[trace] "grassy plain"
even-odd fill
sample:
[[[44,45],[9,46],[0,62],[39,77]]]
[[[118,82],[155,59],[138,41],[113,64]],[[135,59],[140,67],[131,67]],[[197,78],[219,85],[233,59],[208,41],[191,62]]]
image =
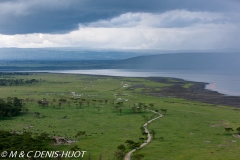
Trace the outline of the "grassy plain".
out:
[[[144,111],[133,113],[130,108],[136,103],[154,104],[153,109],[167,109],[167,113],[161,118],[148,125],[150,130],[155,130],[156,134],[152,142],[142,149],[136,152],[136,154],[144,154],[144,160],[174,160],[183,159],[187,160],[192,159],[239,159],[240,139],[233,138],[232,133],[238,132],[227,133],[224,128],[231,127],[235,129],[240,126],[240,111],[230,107],[219,106],[197,102],[189,101],[183,99],[166,97],[155,97],[140,93],[144,90],[146,94],[148,91],[144,88],[153,87],[159,89],[169,86],[169,84],[155,82],[141,78],[114,77],[61,74],[34,73],[29,75],[14,75],[9,79],[37,79],[42,81],[36,84],[17,86],[0,86],[0,98],[15,97],[33,100],[25,103],[25,107],[30,111],[17,117],[7,118],[0,120],[1,129],[19,131],[30,131],[34,133],[45,132],[53,136],[59,136],[78,141],[70,145],[56,145],[51,147],[56,150],[69,150],[70,147],[77,145],[83,150],[87,151],[86,156],[82,159],[88,159],[89,153],[93,160],[98,159],[101,154],[103,160],[114,160],[114,155],[118,145],[123,144],[128,140],[138,141],[141,134],[140,128],[142,124],[152,117],[156,116],[149,112]],[[40,100],[44,98],[53,103],[48,106],[42,107],[37,104],[37,100]],[[112,100],[113,102],[124,101],[121,114],[115,108],[116,104],[111,104]],[[53,99],[57,101],[61,98],[71,102],[69,106],[66,102],[59,108],[57,103]],[[85,99],[82,107],[70,98],[78,98]],[[86,135],[76,138],[74,137],[78,131],[86,131]],[[38,118],[33,114],[38,111],[41,117],[46,118]],[[91,101],[88,107],[86,101]],[[109,100],[106,105],[104,100]],[[184,86],[182,87],[188,87],[192,84]],[[96,102],[91,100],[97,100]]]

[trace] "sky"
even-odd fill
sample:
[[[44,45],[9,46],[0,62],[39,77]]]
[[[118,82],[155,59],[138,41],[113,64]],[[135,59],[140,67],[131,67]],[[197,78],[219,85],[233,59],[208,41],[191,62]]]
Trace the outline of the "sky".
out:
[[[75,47],[87,49],[126,49],[187,50],[203,50],[226,49],[239,49],[240,39],[240,0],[0,0],[0,48],[10,47],[25,48],[64,47]]]

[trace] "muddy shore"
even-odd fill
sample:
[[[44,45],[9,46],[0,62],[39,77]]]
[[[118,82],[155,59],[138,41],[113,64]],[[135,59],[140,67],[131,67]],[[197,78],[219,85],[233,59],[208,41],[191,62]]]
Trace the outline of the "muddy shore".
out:
[[[216,105],[220,105],[234,107],[240,108],[240,97],[238,96],[229,96],[207,89],[205,89],[205,86],[209,83],[186,81],[181,79],[175,78],[170,78],[171,79],[173,80],[169,81],[169,78],[164,78],[160,77],[148,77],[150,78],[145,78],[147,79],[156,82],[171,84],[171,86],[165,87],[164,88],[160,90],[155,90],[153,87],[150,91],[146,92],[141,92],[144,94],[148,94],[153,96],[162,97],[172,97],[183,98],[189,100],[197,101]],[[193,85],[188,88],[182,87],[186,84],[188,84],[190,83]]]

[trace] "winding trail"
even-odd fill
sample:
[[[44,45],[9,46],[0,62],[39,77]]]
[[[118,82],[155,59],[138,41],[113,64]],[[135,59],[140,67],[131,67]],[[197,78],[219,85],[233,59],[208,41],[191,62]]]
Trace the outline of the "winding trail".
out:
[[[159,116],[150,120],[143,125],[145,132],[145,133],[149,134],[146,136],[148,137],[146,141],[143,143],[141,145],[138,149],[134,149],[127,153],[125,157],[124,156],[124,160],[130,160],[131,154],[137,150],[143,148],[145,146],[151,141],[152,137],[150,133],[147,128],[148,124],[149,124],[153,121],[157,119],[162,117],[163,115],[159,113],[152,110],[148,110],[147,108],[148,111],[158,114]]]

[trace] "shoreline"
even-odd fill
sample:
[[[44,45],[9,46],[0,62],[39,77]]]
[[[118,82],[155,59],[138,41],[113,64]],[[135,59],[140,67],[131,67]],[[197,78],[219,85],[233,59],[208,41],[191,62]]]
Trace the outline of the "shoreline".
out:
[[[101,75],[109,76],[126,77],[139,77],[143,78],[150,77],[166,77],[182,79],[186,81],[199,82],[205,82],[207,83],[205,87],[207,89],[209,89],[213,91],[216,91],[227,96],[240,96],[240,86],[236,86],[240,80],[240,75],[236,74],[229,74],[233,76],[231,77],[233,78],[228,78],[232,76],[230,76],[223,72],[222,74],[217,73],[213,72],[201,72],[196,74],[196,73],[192,71],[172,70],[148,70],[126,69],[77,69],[71,70],[67,69],[63,70],[57,70],[53,69],[49,70],[42,69],[44,70],[22,70],[16,69],[18,70],[0,70],[0,72],[20,72],[35,73],[33,72],[40,73],[52,73],[73,74],[96,75],[100,76]],[[211,75],[210,77],[208,76]]]
[[[216,105],[220,105],[240,108],[240,96],[231,96],[220,93],[216,91],[210,90],[205,88],[205,86],[210,83],[200,82],[188,81],[181,79],[175,78],[171,78],[180,81],[172,86],[168,87],[163,87],[165,88],[161,91],[157,92],[152,92],[148,95],[150,95],[158,97],[166,96],[170,96],[178,98],[182,98],[188,100],[196,101]],[[164,78],[158,77],[150,77],[146,79],[148,79],[156,82],[160,82],[162,83],[164,82]],[[194,84],[188,88],[184,88],[180,86],[184,85],[186,82]]]
[[[62,74],[83,75],[91,76],[110,77],[127,77],[138,78],[142,78],[156,82],[168,84],[166,83],[169,83],[173,86],[163,87],[163,90],[157,91],[152,88],[152,92],[141,92],[141,94],[144,94],[159,97],[171,97],[182,98],[188,100],[195,101],[212,104],[215,105],[219,105],[240,108],[240,96],[236,96],[226,95],[217,91],[215,91],[207,88],[205,87],[211,83],[201,82],[191,81],[180,78],[168,77],[162,77],[148,76],[150,77],[142,76],[143,77],[138,76],[130,75],[132,76],[114,75],[106,75],[94,73],[73,73],[69,72],[67,73],[63,73],[51,71],[10,71],[12,73],[17,72],[26,73],[30,73],[57,74]],[[183,85],[187,84],[188,83],[194,84],[188,88],[184,88]],[[178,82],[168,82],[168,79],[176,80]],[[9,72],[9,71],[4,71],[6,72],[4,73]]]

